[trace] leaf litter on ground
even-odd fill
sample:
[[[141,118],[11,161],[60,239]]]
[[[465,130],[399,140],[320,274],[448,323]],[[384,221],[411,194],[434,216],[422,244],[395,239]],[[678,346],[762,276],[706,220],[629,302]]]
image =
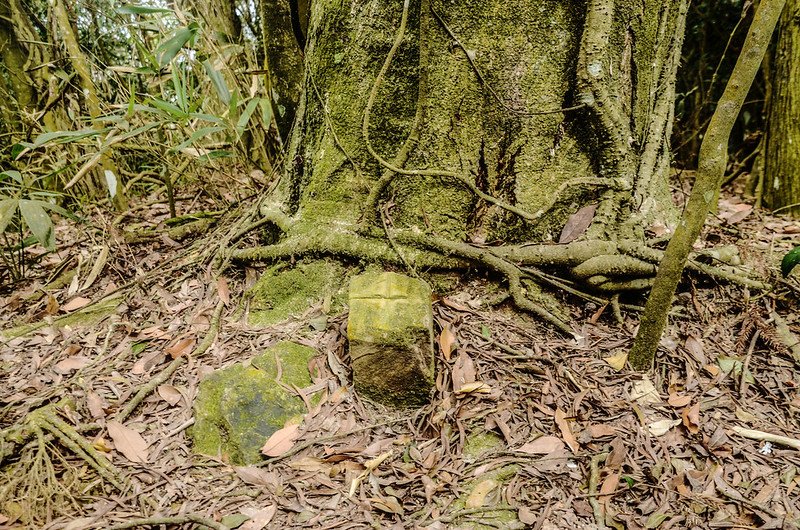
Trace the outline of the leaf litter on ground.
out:
[[[310,323],[322,314],[322,302],[300,317],[266,328],[252,329],[234,310],[248,277],[240,270],[215,281],[199,269],[191,274],[162,274],[119,303],[112,315],[95,324],[58,327],[49,324],[0,345],[5,384],[0,389],[4,412],[2,427],[7,429],[40,406],[67,397],[76,405],[64,420],[77,428],[95,421],[97,425],[80,435],[133,477],[138,489],[104,498],[95,491],[73,491],[77,502],[50,516],[49,528],[103,528],[149,515],[210,514],[215,521],[240,521],[240,528],[333,528],[338,526],[402,528],[462,528],[474,523],[498,528],[498,509],[510,510],[519,523],[542,528],[595,528],[594,498],[603,518],[629,528],[779,527],[799,518],[800,457],[794,445],[800,433],[800,376],[797,362],[775,333],[771,314],[782,314],[788,328],[798,334],[797,303],[785,294],[748,299],[737,286],[687,283],[674,302],[684,316],[672,320],[659,353],[659,370],[643,376],[625,370],[623,356],[635,332],[637,315],[627,314],[619,327],[593,303],[571,303],[572,318],[583,338],[579,343],[561,338],[529,317],[504,306],[489,306],[493,287],[481,279],[465,280],[457,291],[434,304],[438,351],[436,390],[429,405],[415,411],[393,411],[364,401],[350,389],[344,316],[328,318],[323,328]],[[219,459],[194,455],[187,434],[199,381],[212,370],[246,360],[280,340],[299,340],[320,352],[313,377],[325,396],[287,436],[285,430],[274,443],[264,466],[232,467]],[[120,238],[106,242],[59,225],[59,241],[76,241],[63,258],[48,255],[42,266],[54,270],[76,253],[95,256],[94,249],[109,247],[106,257],[89,259],[76,283],[82,298],[94,302],[134,278],[161,268],[182,250],[159,240],[133,246]],[[798,236],[794,223],[760,214],[734,202],[704,236],[712,245],[737,245],[742,260],[767,275]],[[3,295],[0,330],[19,322],[37,322],[71,309],[70,283],[47,291],[42,278]],[[142,387],[168,365],[168,358],[186,358],[186,362],[123,422],[112,420]],[[228,306],[215,344],[196,358],[191,351],[209,328],[211,312],[219,298]],[[54,445],[66,458],[57,463],[57,476],[77,458]],[[474,454],[473,440],[488,433],[493,441]],[[586,491],[592,471],[598,474],[594,497]],[[606,453],[605,461],[593,470],[592,457]]]

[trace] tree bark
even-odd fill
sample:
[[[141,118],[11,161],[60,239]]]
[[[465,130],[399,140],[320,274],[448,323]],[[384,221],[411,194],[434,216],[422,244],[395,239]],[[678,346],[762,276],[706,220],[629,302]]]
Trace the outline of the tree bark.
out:
[[[338,254],[344,257],[383,260],[410,268],[475,263],[504,275],[516,305],[535,313],[565,332],[571,329],[562,317],[531,303],[530,272],[519,267],[525,263],[561,268],[560,275],[574,275],[600,291],[647,288],[653,264],[619,255],[622,241],[644,241],[646,227],[654,223],[668,224],[676,219],[667,181],[675,77],[688,2],[615,0],[497,0],[442,3],[437,0],[371,1],[355,4],[319,0],[311,3],[301,92],[298,98],[284,174],[261,211],[284,235],[272,248],[234,252],[234,259],[268,259],[307,254]],[[609,242],[606,252],[582,254],[581,243]],[[576,216],[585,226],[565,231],[568,217],[574,226]]]
[[[777,43],[771,66],[772,79],[770,84],[771,92],[768,100],[766,137],[763,145],[765,149],[763,163],[763,201],[765,206],[773,210],[781,210],[800,219],[800,0],[787,0],[779,27]]]
[[[397,31],[404,12],[400,2],[369,1],[354,8],[328,0],[312,3],[305,62],[305,82],[292,137],[284,191],[293,212],[352,223],[375,214],[361,210],[372,205],[377,185],[381,200],[395,196],[394,224],[433,230],[459,239],[521,241],[556,240],[567,217],[588,202],[600,203],[590,234],[595,237],[642,236],[645,223],[670,221],[671,212],[666,177],[674,84],[686,9],[686,2],[593,0],[589,2],[474,1],[442,6],[428,0],[408,2],[405,32]],[[409,170],[392,180],[389,161],[395,157]],[[385,60],[396,40],[392,59]]]
[[[265,43],[266,69],[268,73],[268,90],[278,131],[282,142],[286,142],[294,120],[298,103],[302,93],[304,80],[303,67],[303,54],[293,32],[290,2],[286,0],[261,0],[260,5],[261,9],[262,31]]]
[[[727,164],[729,138],[733,127],[765,54],[786,0],[761,0],[750,28],[741,53],[707,129],[700,148],[698,168],[695,182],[681,221],[669,243],[658,270],[629,359],[632,367],[637,370],[645,370],[651,366],[665,326],[672,299],[694,242],[699,235],[708,213],[715,207]]]
[[[6,74],[4,78],[7,92],[10,97],[4,97],[0,103],[0,114],[4,119],[6,132],[12,133],[14,137],[24,137],[23,124],[23,113],[32,113],[36,111],[37,95],[36,85],[26,69],[32,64],[28,61],[31,57],[27,48],[21,41],[18,33],[30,28],[30,22],[25,19],[26,15],[17,2],[2,2],[0,6],[0,55]]]

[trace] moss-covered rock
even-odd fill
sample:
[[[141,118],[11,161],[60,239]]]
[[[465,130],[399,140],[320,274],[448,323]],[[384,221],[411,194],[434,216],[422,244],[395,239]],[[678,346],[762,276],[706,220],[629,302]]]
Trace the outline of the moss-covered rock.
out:
[[[434,382],[434,370],[431,291],[426,282],[396,273],[386,272],[367,272],[352,279],[349,293],[350,309],[348,330],[354,382],[357,391],[375,401],[396,406],[416,406],[426,402]]]
[[[501,492],[502,487],[514,477],[520,469],[518,465],[506,465],[484,473],[467,483],[464,491],[453,504],[451,511],[455,512],[468,508],[485,508],[486,511],[473,517],[478,518],[485,517],[492,525],[472,521],[468,522],[454,521],[459,523],[458,528],[474,530],[482,530],[500,527],[510,529],[524,528],[526,526],[517,519],[516,510],[503,502]],[[465,461],[469,463],[475,462],[488,452],[502,450],[506,447],[502,438],[490,432],[484,431],[478,431],[470,434],[467,438],[462,454]]]
[[[505,443],[501,437],[491,432],[485,431],[479,431],[469,435],[466,440],[462,455],[466,463],[472,463],[477,461],[480,457],[489,452],[501,450],[505,448]]]
[[[302,388],[310,386],[312,382],[308,370],[308,362],[317,354],[313,348],[290,342],[280,342],[252,359],[249,364],[241,363],[216,371],[202,381],[194,405],[196,421],[191,431],[195,452],[221,458],[237,465],[255,464],[262,458],[260,450],[267,438],[295,417],[298,421],[305,411],[303,400],[280,384]]]
[[[267,270],[251,290],[252,299],[249,320],[250,324],[256,326],[271,325],[303,312],[312,304],[321,300],[328,301],[330,310],[336,312],[344,307],[347,270],[339,262],[331,260],[316,260],[299,263],[293,267],[289,267],[285,264],[279,264]]]

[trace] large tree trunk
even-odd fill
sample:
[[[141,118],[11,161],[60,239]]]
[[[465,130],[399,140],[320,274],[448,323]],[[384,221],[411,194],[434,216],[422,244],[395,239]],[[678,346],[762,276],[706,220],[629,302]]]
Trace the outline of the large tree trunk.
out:
[[[0,56],[5,71],[10,98],[5,98],[0,103],[0,107],[4,110],[3,114],[9,118],[8,124],[18,123],[18,117],[14,115],[21,110],[32,110],[35,103],[35,94],[33,84],[25,70],[27,59],[27,54],[14,31],[13,20],[10,5],[4,2],[0,7]]]
[[[42,68],[38,68],[44,60],[41,50],[36,44],[40,39],[19,0],[0,2],[0,59],[4,75],[0,75],[0,84],[5,86],[4,96],[0,102],[0,115],[4,120],[4,124],[0,129],[12,134],[14,140],[26,138],[34,114],[37,110],[37,100],[42,86],[46,86],[43,80],[47,73],[41,73]],[[34,74],[28,72],[36,70]]]
[[[687,3],[662,0],[569,2],[517,0],[471,1],[440,5],[426,0],[411,1],[405,31],[399,36],[404,4],[377,0],[355,4],[321,0],[313,3],[306,52],[306,79],[291,142],[285,194],[302,216],[351,223],[374,214],[362,209],[373,206],[375,191],[393,161],[408,170],[388,184],[381,197],[396,202],[392,215],[395,226],[414,226],[454,237],[477,240],[540,241],[557,238],[567,216],[586,203],[600,202],[590,235],[594,237],[640,237],[645,223],[667,222],[671,212],[666,177],[669,159],[667,142],[672,118],[673,86]],[[362,133],[365,110],[374,85],[378,84],[366,129],[378,161]],[[399,43],[388,65],[386,58],[397,38]]]
[[[763,165],[763,200],[766,207],[773,209],[783,209],[796,217],[800,217],[800,0],[788,0],[781,19],[776,49],[771,65],[772,80],[770,84],[771,90],[767,112],[768,116]]]
[[[283,177],[261,211],[284,235],[270,247],[235,251],[234,259],[271,260],[307,254],[334,254],[351,258],[394,262],[407,267],[460,267],[477,263],[505,276],[514,302],[569,333],[564,318],[530,300],[535,287],[526,283],[535,273],[520,264],[560,268],[603,292],[648,288],[660,255],[641,247],[647,226],[671,224],[675,217],[667,181],[675,79],[687,7],[686,0],[611,1],[515,0],[468,1],[445,4],[429,0],[344,2],[320,0],[312,2],[305,53],[303,90],[298,100]],[[553,245],[554,239],[571,245]]]

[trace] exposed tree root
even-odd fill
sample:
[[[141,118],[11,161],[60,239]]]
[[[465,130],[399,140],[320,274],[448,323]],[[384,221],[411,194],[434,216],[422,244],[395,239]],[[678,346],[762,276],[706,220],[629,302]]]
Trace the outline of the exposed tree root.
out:
[[[126,491],[130,486],[126,477],[103,455],[73,427],[60,418],[62,411],[74,407],[69,400],[65,399],[55,403],[49,404],[29,413],[22,422],[0,433],[0,462],[4,462],[15,454],[15,448],[22,447],[19,459],[5,469],[4,474],[8,479],[0,492],[0,498],[7,500],[3,509],[18,506],[19,513],[11,514],[30,524],[36,524],[39,514],[66,512],[69,505],[77,504],[72,491],[81,480],[78,476],[80,468],[73,462],[67,462],[59,447],[63,447],[89,465],[104,481],[120,491]]]
[[[523,285],[523,279],[569,288],[574,294],[606,304],[610,299],[585,293],[568,285],[564,272],[592,290],[611,295],[631,291],[645,291],[651,286],[662,252],[634,241],[581,241],[563,245],[512,245],[493,247],[482,247],[408,230],[391,230],[384,225],[385,234],[370,232],[362,227],[360,232],[342,227],[334,229],[305,228],[302,223],[282,220],[281,225],[291,227],[285,239],[273,245],[235,250],[230,255],[230,259],[241,262],[275,261],[310,256],[333,256],[352,260],[385,263],[410,269],[465,270],[477,264],[503,276],[507,282],[510,295],[517,307],[534,314],[570,336],[576,333],[558,313],[531,297]],[[711,277],[762,290],[770,289],[768,285],[725,268],[715,267],[694,261],[691,268]],[[557,276],[547,275],[530,267],[557,269]],[[620,307],[640,309],[621,305],[618,300],[612,305],[617,316]]]

